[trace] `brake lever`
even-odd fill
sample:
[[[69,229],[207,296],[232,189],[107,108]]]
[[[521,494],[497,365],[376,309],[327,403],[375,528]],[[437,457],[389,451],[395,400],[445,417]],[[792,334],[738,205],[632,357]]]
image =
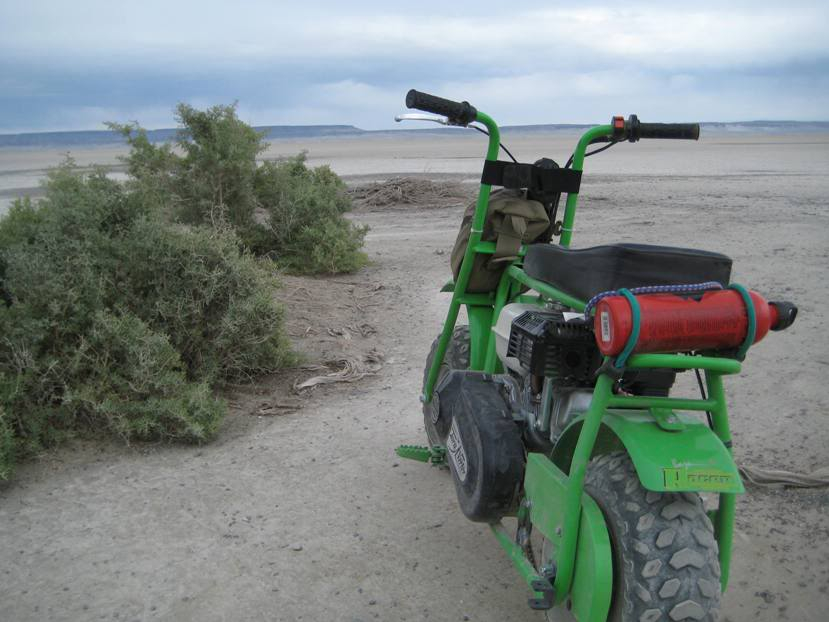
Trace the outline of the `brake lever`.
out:
[[[445,117],[426,115],[427,114],[410,113],[397,115],[395,117],[395,122],[410,121],[429,121],[444,125],[450,125],[449,119]]]

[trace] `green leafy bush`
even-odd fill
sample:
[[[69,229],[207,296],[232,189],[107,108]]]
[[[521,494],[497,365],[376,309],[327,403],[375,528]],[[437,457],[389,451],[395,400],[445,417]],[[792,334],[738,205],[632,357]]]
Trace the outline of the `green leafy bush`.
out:
[[[108,124],[124,136],[132,149],[125,159],[132,192],[142,195],[145,205],[159,206],[170,220],[190,224],[208,224],[215,227],[231,226],[247,248],[259,255],[267,255],[289,270],[307,273],[330,273],[349,272],[364,266],[368,258],[360,251],[367,228],[354,225],[343,216],[351,207],[351,200],[341,179],[327,166],[308,169],[304,153],[280,163],[267,162],[259,168],[256,158],[267,148],[261,134],[237,118],[235,106],[215,106],[203,112],[181,103],[176,112],[181,127],[176,144],[181,156],[169,145],[156,146],[149,142],[146,132],[135,124]]]
[[[16,201],[0,223],[0,287],[12,304],[0,303],[0,477],[7,477],[15,456],[26,455],[78,431],[89,433],[103,431],[127,439],[171,439],[200,442],[213,436],[226,408],[213,394],[210,387],[277,369],[293,360],[282,330],[282,310],[274,301],[274,277],[250,254],[240,251],[239,239],[228,227],[171,225],[161,217],[160,206],[142,189],[127,188],[107,178],[103,170],[81,175],[70,161],[49,175],[45,198],[36,205],[27,199]]]
[[[277,284],[275,278],[248,253],[240,252],[238,239],[229,229],[172,227],[158,220],[142,220],[135,224],[129,244],[122,248],[117,274],[122,287],[137,294],[141,302],[131,308],[133,312],[152,327],[164,330],[186,366],[190,377],[237,381],[276,369],[289,362],[287,341],[282,335],[282,309],[273,303],[273,294]]]
[[[66,391],[61,395],[63,406],[83,415],[126,440],[163,438],[188,441],[205,441],[213,435],[224,413],[224,404],[213,397],[209,382],[189,382],[179,355],[164,333],[153,330],[136,316],[124,311],[119,314],[100,310],[94,317],[89,331],[84,337],[69,369],[74,372]]]
[[[341,179],[327,166],[310,169],[305,165],[305,153],[281,162],[266,162],[257,171],[255,182],[256,193],[267,214],[267,233],[254,250],[261,253],[271,252],[279,263],[294,271],[309,273],[332,273],[353,271],[365,265],[367,258],[360,250],[367,228],[356,226],[341,215],[351,209],[351,203]]]

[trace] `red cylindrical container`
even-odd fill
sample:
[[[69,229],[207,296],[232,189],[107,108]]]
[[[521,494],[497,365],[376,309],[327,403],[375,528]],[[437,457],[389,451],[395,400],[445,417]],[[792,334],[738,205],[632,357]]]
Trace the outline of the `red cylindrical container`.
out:
[[[643,353],[670,352],[732,348],[740,346],[746,338],[748,326],[748,314],[742,297],[736,290],[720,290],[704,293],[700,301],[671,294],[652,294],[636,296],[640,309],[640,332],[634,352]],[[594,323],[596,340],[602,354],[615,356],[624,349],[632,329],[632,312],[628,300],[622,296],[611,296],[601,300],[597,304]],[[778,309],[752,290],[750,295],[754,304],[756,319],[755,343],[759,342],[779,321]]]

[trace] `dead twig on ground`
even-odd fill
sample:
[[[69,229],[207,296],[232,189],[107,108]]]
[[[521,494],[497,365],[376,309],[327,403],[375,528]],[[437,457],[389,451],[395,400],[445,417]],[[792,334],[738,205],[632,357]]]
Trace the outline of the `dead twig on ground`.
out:
[[[379,208],[398,205],[445,206],[468,200],[470,196],[470,191],[458,182],[434,182],[427,179],[421,179],[410,177],[395,177],[383,182],[375,182],[359,186],[349,191],[357,207],[365,209]]]
[[[382,366],[383,355],[375,350],[371,350],[365,357],[364,362],[351,358],[343,358],[328,362],[320,369],[333,370],[326,374],[315,376],[304,381],[295,383],[294,390],[299,393],[307,389],[311,389],[319,385],[343,382],[355,382],[367,376],[375,375]],[[317,365],[316,370],[321,368]]]
[[[292,402],[264,402],[257,410],[252,413],[258,416],[269,416],[285,414],[301,409],[303,405],[301,401],[297,400]]]

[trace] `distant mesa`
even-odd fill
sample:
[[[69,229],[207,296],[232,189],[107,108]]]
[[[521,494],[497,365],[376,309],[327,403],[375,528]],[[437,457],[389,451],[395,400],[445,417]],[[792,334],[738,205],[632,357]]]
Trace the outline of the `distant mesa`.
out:
[[[124,139],[119,133],[107,130],[90,130],[86,131],[45,132],[10,134],[0,134],[0,147],[57,147],[105,145],[126,143]],[[362,135],[367,131],[350,125],[307,125],[305,126],[261,126],[254,129],[265,132],[266,140],[280,139]],[[154,143],[169,142],[175,140],[178,129],[165,129],[147,130],[148,139]]]

